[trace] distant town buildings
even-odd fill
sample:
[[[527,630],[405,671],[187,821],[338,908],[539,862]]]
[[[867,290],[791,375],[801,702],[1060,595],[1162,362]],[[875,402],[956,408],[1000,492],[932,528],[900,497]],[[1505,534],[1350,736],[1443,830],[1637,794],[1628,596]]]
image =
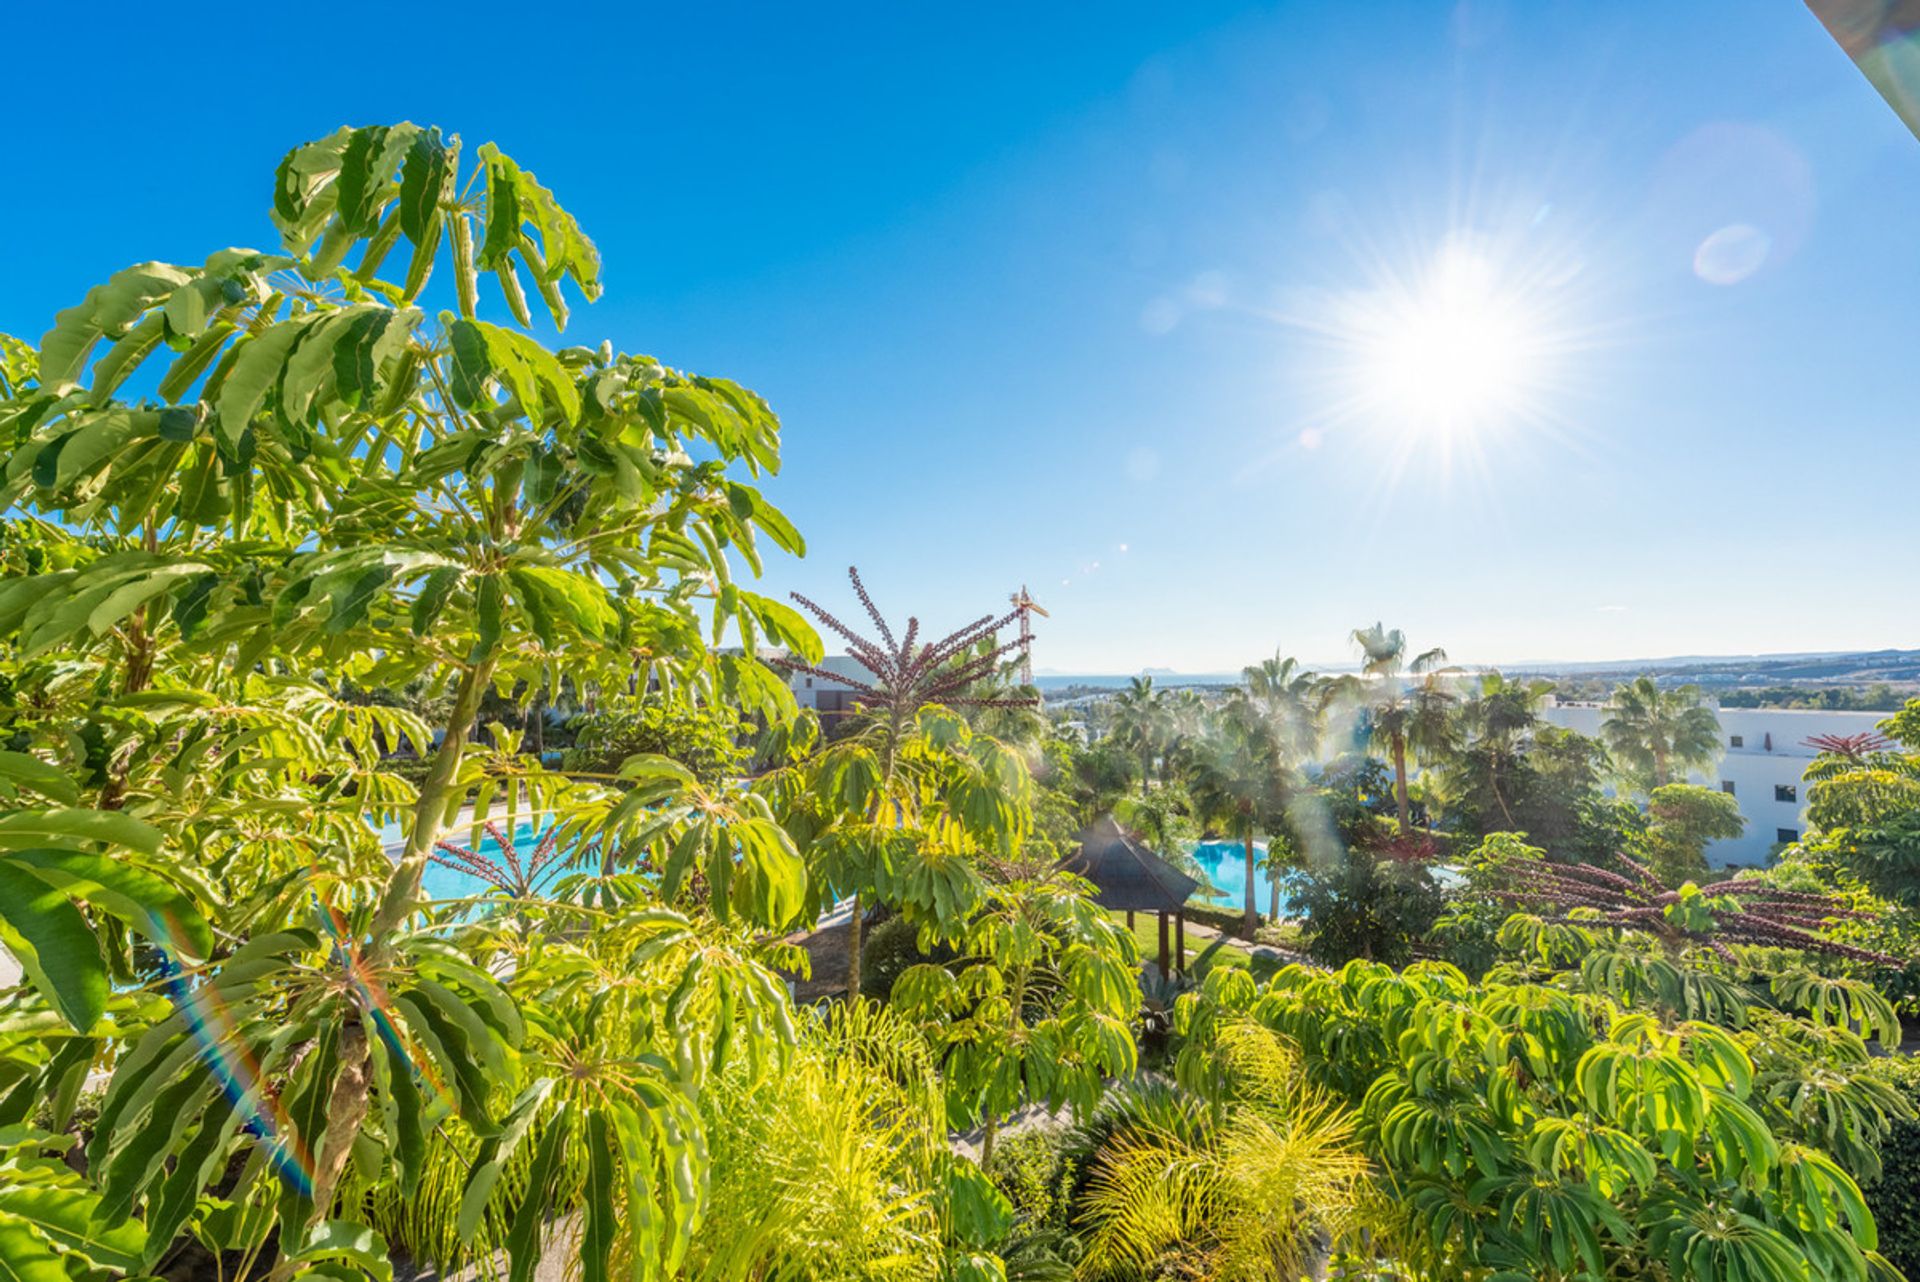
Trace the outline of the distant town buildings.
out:
[[[1735,798],[1748,825],[1743,837],[1711,843],[1706,852],[1710,864],[1726,867],[1763,867],[1776,846],[1798,839],[1805,828],[1805,785],[1800,775],[1818,752],[1805,742],[1817,735],[1853,735],[1872,731],[1888,713],[1808,710],[1718,708],[1723,756],[1711,776],[1696,772],[1688,782],[1721,789]],[[1550,702],[1541,715],[1546,722],[1598,739],[1607,713],[1606,704],[1595,702]]]

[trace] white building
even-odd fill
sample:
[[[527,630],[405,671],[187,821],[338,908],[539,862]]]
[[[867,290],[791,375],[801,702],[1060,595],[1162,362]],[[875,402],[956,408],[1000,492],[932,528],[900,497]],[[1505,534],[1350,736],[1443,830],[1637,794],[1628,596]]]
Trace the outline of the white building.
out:
[[[1764,866],[1775,845],[1797,839],[1806,826],[1803,772],[1818,750],[1806,744],[1811,736],[1871,733],[1889,713],[1811,710],[1718,708],[1723,755],[1711,775],[1695,771],[1688,782],[1721,789],[1735,797],[1748,826],[1743,837],[1713,842],[1705,853],[1714,866]],[[1608,712],[1604,703],[1551,701],[1541,714],[1547,722],[1597,739]]]
[[[824,725],[828,725],[841,714],[852,710],[859,693],[851,686],[812,674],[792,672],[788,674],[787,681],[799,707],[813,710],[820,714]],[[816,666],[826,672],[841,674],[864,683],[871,681],[871,672],[851,655],[828,655]]]

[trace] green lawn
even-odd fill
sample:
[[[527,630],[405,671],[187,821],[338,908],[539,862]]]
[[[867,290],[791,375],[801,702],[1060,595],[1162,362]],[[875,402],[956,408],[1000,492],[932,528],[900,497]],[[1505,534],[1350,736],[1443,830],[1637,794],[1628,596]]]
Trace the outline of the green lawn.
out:
[[[1253,956],[1235,941],[1215,950],[1211,959],[1212,965],[1249,969],[1255,980],[1263,982],[1280,968],[1273,958]],[[1159,952],[1157,915],[1150,913],[1136,913],[1132,932],[1143,961],[1157,960]],[[1173,958],[1176,969],[1183,969],[1200,955],[1214,941],[1198,939],[1190,929],[1187,935],[1185,960]],[[1176,945],[1176,934],[1173,923],[1169,920],[1169,950],[1171,955]],[[1114,910],[1110,915],[1123,928],[1126,923],[1126,913]]]

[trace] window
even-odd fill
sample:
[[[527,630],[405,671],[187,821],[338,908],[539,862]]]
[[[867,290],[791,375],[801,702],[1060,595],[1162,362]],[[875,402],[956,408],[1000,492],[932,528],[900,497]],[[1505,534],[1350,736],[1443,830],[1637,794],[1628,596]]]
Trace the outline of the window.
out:
[[[1778,828],[1776,834],[1778,843],[1791,844],[1799,839],[1799,830],[1792,828]]]
[[[1729,742],[1731,748],[1740,748],[1744,746],[1744,738],[1740,735],[1731,735]]]
[[[1728,795],[1735,795],[1736,791],[1736,787],[1734,781],[1728,780],[1722,780],[1720,784],[1720,788],[1722,792]]]
[[[1774,788],[1774,795],[1777,802],[1797,803],[1797,785],[1789,784],[1777,784]]]
[[[805,688],[812,689],[814,683],[812,677],[807,677],[805,680]]]

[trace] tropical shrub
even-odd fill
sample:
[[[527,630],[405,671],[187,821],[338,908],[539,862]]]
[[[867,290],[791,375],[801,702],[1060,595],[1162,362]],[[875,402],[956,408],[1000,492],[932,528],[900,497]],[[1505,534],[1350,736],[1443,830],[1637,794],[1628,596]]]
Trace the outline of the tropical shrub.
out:
[[[971,1166],[949,1153],[940,1083],[924,1042],[906,1023],[864,1003],[852,1003],[811,1019],[779,1073],[729,1072],[702,1099],[714,1167],[712,1210],[692,1248],[686,1276],[722,1282],[742,1277],[869,1278],[941,1278],[948,1248],[956,1244],[950,1184],[974,1179]]]
[[[1477,987],[1449,965],[1421,962],[1402,973],[1356,961],[1333,974],[1288,967],[1262,990],[1225,980],[1194,996],[1182,1019],[1195,1041],[1183,1053],[1191,1063],[1213,1057],[1223,1035],[1250,1021],[1296,1044],[1308,1079],[1360,1108],[1359,1140],[1380,1166],[1399,1225],[1383,1229],[1396,1267],[1420,1277],[1506,1276],[1550,1279],[1631,1276],[1866,1279],[1878,1240],[1873,1218],[1842,1158],[1820,1143],[1830,1132],[1796,1102],[1819,1075],[1776,1065],[1774,1038],[1815,1062],[1868,1058],[1852,1032],[1818,1019],[1780,1020],[1775,1028],[1743,1031],[1626,1008],[1607,997],[1539,984],[1490,981]],[[1870,1110],[1850,1103],[1854,1124],[1885,1134]]]
[[[1379,857],[1366,847],[1350,851],[1328,864],[1311,864],[1287,874],[1288,897],[1295,915],[1299,918],[1306,952],[1321,964],[1338,965],[1355,958],[1402,963],[1411,957],[1414,944],[1428,934],[1444,905],[1442,894],[1424,864]]]
[[[1920,1061],[1910,1056],[1893,1056],[1875,1064],[1876,1071],[1903,1096],[1910,1115],[1894,1120],[1879,1145],[1880,1175],[1864,1183],[1863,1191],[1879,1229],[1881,1252],[1891,1264],[1909,1277],[1920,1274],[1920,1121],[1913,1114],[1920,1111]]]
[[[641,754],[664,756],[682,764],[701,782],[714,785],[739,772],[748,754],[739,744],[744,730],[738,712],[728,707],[701,706],[662,698],[645,700],[636,706],[609,708],[577,717],[572,724],[576,742],[563,756],[562,769],[571,774],[615,775],[628,758]]]
[[[1633,842],[1633,853],[1662,882],[1674,886],[1689,879],[1704,880],[1709,871],[1705,856],[1706,845],[1713,840],[1738,838],[1747,824],[1733,795],[1692,784],[1676,783],[1654,788],[1649,796],[1646,825]]]
[[[1347,1241],[1368,1175],[1368,1163],[1355,1140],[1355,1116],[1341,1101],[1305,1080],[1298,1057],[1283,1039],[1250,1021],[1231,1021],[1211,1029],[1205,1087],[1216,1108],[1202,1125],[1171,1128],[1122,1126],[1111,1133],[1092,1159],[1081,1210],[1088,1245],[1083,1277],[1120,1278],[1160,1275],[1208,1277],[1228,1281],[1307,1276],[1331,1245]]]
[[[1033,1126],[1002,1136],[983,1169],[1012,1205],[1023,1229],[1030,1233],[1068,1228],[1076,1170],[1065,1156],[1063,1131],[1054,1126]]]
[[[952,947],[936,940],[926,950],[921,947],[921,929],[902,917],[890,917],[872,930],[864,942],[861,972],[862,995],[870,999],[883,1002],[890,996],[897,981],[912,966],[922,964],[946,964],[959,956]]]
[[[957,1128],[984,1124],[983,1160],[991,1161],[999,1121],[1023,1102],[1043,1102],[1055,1110],[1069,1104],[1082,1115],[1097,1105],[1106,1079],[1134,1073],[1138,1054],[1130,1027],[1141,1000],[1133,969],[1137,959],[1132,936],[1115,925],[1066,873],[1049,873],[1043,879],[991,884],[982,909],[968,924],[954,964],[911,966],[894,986],[893,1006],[920,1023],[936,1048],[947,1093],[948,1117]]]

